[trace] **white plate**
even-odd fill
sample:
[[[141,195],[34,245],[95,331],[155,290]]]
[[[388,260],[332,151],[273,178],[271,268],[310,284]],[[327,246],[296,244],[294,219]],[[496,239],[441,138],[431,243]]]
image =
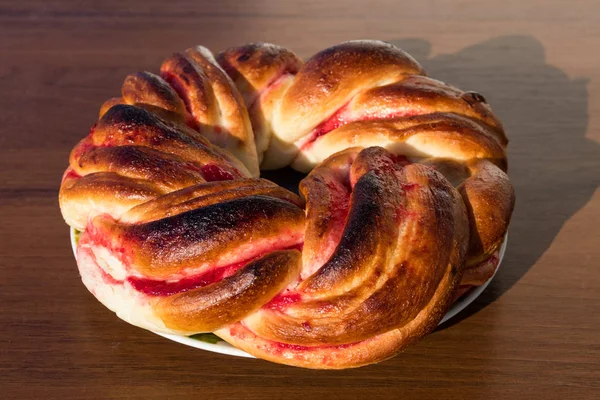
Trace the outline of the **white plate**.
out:
[[[249,358],[255,358],[243,351],[232,346],[226,342],[221,340],[212,334],[202,335],[195,335],[201,338],[190,337],[154,332],[156,334],[176,342],[196,348],[218,353]],[[456,315],[471,303],[482,293],[492,280],[496,274],[499,268],[505,253],[507,242],[507,235],[500,248],[498,266],[492,277],[482,285],[475,288],[455,302],[439,323],[442,324]],[[74,254],[76,254],[76,235],[75,230],[71,228],[70,233],[71,244]]]

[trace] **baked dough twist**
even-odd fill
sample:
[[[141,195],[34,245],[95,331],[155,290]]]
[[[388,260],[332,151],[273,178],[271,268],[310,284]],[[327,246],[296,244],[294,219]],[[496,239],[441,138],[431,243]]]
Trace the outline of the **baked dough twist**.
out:
[[[476,92],[463,92],[442,82],[427,77],[421,66],[407,53],[389,44],[376,41],[350,41],[323,50],[304,63],[287,49],[271,44],[252,44],[226,49],[216,58],[233,80],[246,102],[258,144],[257,148],[262,169],[279,168],[287,164],[300,171],[309,171],[329,156],[350,147],[381,146],[412,161],[433,165],[441,170],[461,192],[470,215],[471,237],[468,266],[473,268],[497,252],[506,233],[514,205],[514,192],[505,172],[507,167],[506,146],[508,142],[502,126],[483,97]],[[480,284],[492,276],[488,273],[475,283]]]
[[[229,342],[255,356],[277,362],[311,368],[339,368],[354,367],[383,360],[434,329],[457,295],[487,280],[497,265],[496,253],[508,226],[515,197],[506,173],[506,139],[502,127],[480,95],[463,92],[425,76],[421,66],[403,51],[381,42],[356,41],[326,49],[303,64],[291,51],[270,44],[255,44],[229,49],[215,59],[207,49],[198,47],[170,57],[162,64],[160,76],[145,71],[126,77],[121,96],[103,104],[98,122],[72,152],[59,192],[62,214],[69,225],[83,232],[77,247],[77,260],[84,284],[100,301],[126,321],[151,330],[188,335],[213,331]],[[301,197],[257,176],[259,162],[263,169],[290,165],[310,173],[300,184]]]

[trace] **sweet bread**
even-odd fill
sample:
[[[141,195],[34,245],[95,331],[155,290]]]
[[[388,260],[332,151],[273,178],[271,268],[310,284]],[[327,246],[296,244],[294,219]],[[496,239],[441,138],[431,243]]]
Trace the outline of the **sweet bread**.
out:
[[[270,44],[252,44],[228,49],[216,56],[201,46],[173,55],[164,62],[158,75],[145,71],[127,76],[120,97],[108,100],[101,108],[98,122],[71,153],[58,197],[65,222],[82,233],[77,248],[77,262],[84,284],[97,299],[129,323],[151,330],[186,335],[212,331],[235,346],[261,358],[300,367],[330,369],[355,367],[386,359],[434,329],[457,296],[488,280],[498,264],[497,252],[506,233],[514,205],[514,192],[507,175],[506,134],[481,94],[462,91],[427,77],[422,67],[405,52],[381,41],[352,41],[328,48],[304,62],[289,50]],[[309,174],[300,182],[300,197],[258,176],[260,170],[288,166]]]

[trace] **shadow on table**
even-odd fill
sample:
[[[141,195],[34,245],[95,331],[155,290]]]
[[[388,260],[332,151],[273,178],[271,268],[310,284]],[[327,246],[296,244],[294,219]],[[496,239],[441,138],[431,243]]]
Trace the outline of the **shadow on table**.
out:
[[[495,279],[486,290],[472,305],[439,329],[444,329],[470,316],[493,302],[509,289],[530,269],[549,247],[565,222],[588,202],[600,182],[600,146],[595,142],[585,138],[588,121],[588,104],[587,81],[583,79],[572,79],[559,69],[545,62],[544,48],[539,41],[529,36],[504,36],[473,45],[453,54],[430,57],[430,43],[420,39],[404,39],[391,42],[410,53],[422,63],[430,76],[465,90],[474,90],[484,95],[504,124],[509,140],[509,174],[516,190],[517,201],[510,228],[507,254]]]

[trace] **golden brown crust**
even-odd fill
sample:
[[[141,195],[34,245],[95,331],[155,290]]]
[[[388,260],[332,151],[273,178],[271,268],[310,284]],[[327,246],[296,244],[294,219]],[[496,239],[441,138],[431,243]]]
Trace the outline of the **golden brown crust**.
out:
[[[451,113],[476,120],[484,125],[487,129],[487,133],[493,134],[502,145],[506,145],[507,141],[501,123],[492,112],[490,107],[481,96],[471,92],[463,92],[442,82],[423,76],[413,75],[399,82],[388,85],[374,87],[364,91],[353,98],[347,106],[348,112],[347,119],[358,120],[362,118],[373,119],[380,116],[384,118],[391,116],[392,118],[401,117],[404,113],[408,116],[421,114],[444,113]]]
[[[268,167],[272,169],[285,166],[285,160],[281,161],[275,156],[269,156],[273,151],[270,122],[279,105],[279,100],[291,83],[295,75],[303,63],[294,53],[280,46],[263,43],[258,43],[230,48],[218,54],[217,59],[219,63],[232,79],[242,96],[248,109],[254,133],[257,152],[262,168]],[[266,158],[264,153],[271,149]]]
[[[111,108],[116,105],[121,104],[125,104],[123,98],[121,97],[115,97],[109,99],[103,103],[100,109],[99,114],[99,118],[100,118]]]
[[[101,213],[107,213],[117,219],[131,208],[164,194],[206,181],[207,171],[214,175],[212,169],[217,168],[221,177],[228,176],[235,178],[249,175],[243,164],[235,158],[209,143],[203,136],[186,126],[168,123],[145,109],[119,103],[109,109],[92,129],[89,136],[78,143],[70,154],[70,166],[63,179],[59,196],[62,213],[68,224],[82,230],[91,216]]]
[[[236,347],[265,360],[299,367],[315,369],[337,369],[354,368],[383,361],[392,357],[434,329],[454,300],[452,296],[458,286],[458,279],[450,273],[444,277],[431,300],[411,322],[405,325],[403,329],[395,329],[369,339],[355,343],[335,346],[317,346],[313,347],[293,345],[287,345],[267,340],[256,335],[240,323],[215,331],[216,334]]]
[[[458,193],[441,175],[430,168],[417,165],[399,168],[384,149],[370,148],[359,153],[352,163],[354,174],[351,207],[340,242],[331,258],[316,272],[293,289],[302,299],[283,309],[270,310],[264,308],[233,326],[216,331],[218,335],[249,353],[272,361],[310,368],[338,368],[355,367],[388,358],[435,327],[448,307],[459,284],[467,248],[468,226],[466,211]],[[329,158],[318,170],[349,159],[346,153]],[[395,302],[403,307],[388,307]]]
[[[120,220],[126,222],[152,221],[221,202],[243,197],[260,195],[272,197],[287,201],[300,207],[304,207],[304,202],[296,195],[267,180],[251,178],[241,178],[236,180],[208,182],[199,184],[161,196],[131,209]]]
[[[324,136],[319,140],[303,147],[303,151],[292,164],[297,170],[306,171],[312,164],[320,162],[330,154],[335,153],[349,147],[359,147],[382,146],[397,154],[409,157],[421,158],[438,157],[449,158],[464,162],[474,158],[483,158],[491,160],[502,168],[506,168],[506,153],[504,148],[485,130],[481,126],[470,119],[453,114],[438,113],[419,115],[396,120],[378,121],[358,121],[346,124]]]
[[[130,105],[141,104],[151,105],[175,113],[183,115],[187,112],[183,101],[169,84],[160,77],[149,72],[139,72],[137,73],[128,75],[123,84],[122,89],[122,97],[125,103]]]
[[[306,279],[320,268],[331,256],[335,250],[341,238],[342,231],[341,227],[345,224],[348,213],[348,208],[351,189],[350,184],[350,167],[361,149],[351,148],[338,153],[326,160],[301,181],[299,189],[306,202],[306,225],[304,241],[302,279]]]
[[[468,164],[471,176],[462,183],[458,188],[468,211],[471,231],[468,266],[479,263],[492,255],[500,246],[506,234],[515,203],[515,193],[506,173],[501,170],[486,160],[475,160]]]
[[[304,63],[294,53],[283,47],[267,43],[251,43],[246,45],[229,48],[217,55],[217,61],[230,76],[242,95],[248,107],[251,107],[261,93],[265,89],[282,75],[287,74],[295,75]]]
[[[128,178],[147,180],[165,192],[176,190],[204,181],[200,170],[191,168],[188,162],[174,155],[165,153],[145,146],[120,146],[116,147],[95,147],[86,152],[79,158],[75,171],[82,175],[86,175],[98,172],[112,172]]]
[[[258,163],[250,121],[242,98],[230,79],[215,61],[211,53],[205,48],[199,46],[186,50],[185,54],[178,53],[164,61],[161,67],[161,75],[175,90],[183,100],[188,110],[194,119],[198,130],[214,144],[231,152],[242,161],[254,176],[259,176]]]
[[[297,276],[300,266],[300,252],[296,250],[274,251],[255,261],[251,262],[231,276],[211,285],[166,297],[160,299],[155,307],[157,313],[168,328],[191,334],[198,332],[211,332],[238,321],[247,315],[256,311],[287,286]]]
[[[515,193],[506,173],[488,159],[477,159],[461,162],[447,158],[438,158],[434,157],[420,161],[424,164],[433,166],[445,176],[458,190],[461,195],[466,206],[469,218],[471,235],[467,263],[467,267],[471,269],[482,263],[498,250],[505,237],[514,207]],[[480,272],[469,270],[474,275],[491,277],[495,269],[488,264],[482,265]],[[470,285],[469,278],[465,278],[465,285]],[[479,284],[483,283],[488,279],[483,279]]]
[[[203,136],[191,128],[181,125],[171,124],[143,108],[124,105],[118,105],[111,108],[98,122],[90,135],[93,146],[116,146],[133,145],[149,147],[179,157],[187,162],[203,165],[210,163],[221,166],[236,177],[250,175],[244,165],[236,158],[222,149],[213,145]],[[74,152],[78,151],[77,147]]]
[[[424,73],[420,65],[406,53],[390,44],[372,41],[351,41],[334,46],[318,53],[306,62],[281,100],[280,111],[273,120],[274,131],[280,131],[279,136],[294,142],[300,138],[341,107],[362,90],[378,85],[395,82],[404,79],[407,75]]]
[[[63,217],[70,226],[79,230],[84,230],[90,217],[99,214],[107,214],[117,218],[124,214],[131,208],[155,198],[162,193],[160,189],[145,180],[127,178],[113,172],[97,172],[83,177],[73,176],[73,171],[70,167],[66,172],[59,193],[59,203]]]
[[[164,119],[180,124],[186,124],[191,127],[196,126],[191,116],[186,110],[184,102],[170,85],[159,76],[148,72],[138,72],[127,76],[121,88],[122,97],[109,99],[102,105],[99,116],[100,118],[113,106],[119,104],[127,104],[146,109],[151,112]]]
[[[197,46],[166,59],[158,76],[147,71],[129,75],[122,86],[121,97],[110,99],[101,108],[99,121],[71,153],[59,194],[62,213],[69,224],[83,231],[76,251],[83,282],[100,301],[128,322],[152,330],[186,335],[212,330],[232,344],[260,358],[301,367],[333,369],[355,367],[387,359],[435,328],[456,297],[489,279],[497,268],[498,248],[506,232],[514,205],[514,192],[506,174],[506,134],[484,98],[427,77],[421,66],[402,50],[378,41],[351,41],[323,50],[304,63],[287,48],[261,43],[232,48],[219,54],[216,61],[207,49]],[[289,165],[311,173],[300,183],[301,198],[271,182],[257,178],[259,160],[263,169]]]
[[[397,171],[386,150],[374,147],[360,152],[352,165],[352,172],[357,170],[350,200],[350,207],[341,237],[332,256],[314,273],[303,281],[295,290],[302,295],[302,300],[289,306],[285,313],[264,311],[243,320],[244,325],[256,334],[274,341],[303,345],[344,344],[358,342],[404,325],[413,319],[430,300],[442,278],[456,244],[468,236],[466,214],[458,193],[435,170],[414,164]],[[467,243],[462,243],[461,259],[454,264],[453,274],[460,275]],[[404,305],[401,309],[388,306],[393,302]]]
[[[259,247],[267,249],[271,246],[278,246],[281,242],[285,248],[302,242],[301,230],[304,226],[304,215],[300,208],[286,201],[262,195],[254,195],[215,203],[149,222],[142,221],[135,224],[124,224],[102,215],[91,221],[93,242],[97,236],[103,243],[109,236],[111,248],[126,248],[128,255],[121,260],[132,273],[150,278],[167,279],[174,275],[195,273],[209,267],[221,266],[225,261],[230,262],[229,256],[244,247],[251,248],[253,254],[261,251]],[[241,252],[232,257],[243,256]],[[265,219],[269,220],[268,224],[264,223]]]

